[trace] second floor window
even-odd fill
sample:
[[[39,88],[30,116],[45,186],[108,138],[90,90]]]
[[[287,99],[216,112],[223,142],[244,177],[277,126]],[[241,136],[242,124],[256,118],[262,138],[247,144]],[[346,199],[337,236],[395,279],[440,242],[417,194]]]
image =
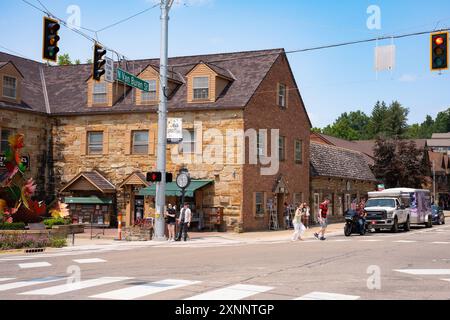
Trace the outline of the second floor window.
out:
[[[3,96],[7,98],[16,99],[17,97],[17,82],[16,78],[11,77],[7,76],[4,76],[3,79]]]
[[[88,132],[87,137],[88,150],[87,150],[89,155],[98,155],[103,153],[103,132]]]
[[[285,161],[286,159],[286,138],[284,137],[280,137],[279,140],[279,160],[281,161]]]
[[[0,147],[0,151],[3,152],[7,151],[9,148],[9,140],[8,142],[9,137],[13,135],[14,133],[14,129],[2,128],[0,132],[1,143]]]
[[[265,132],[263,132],[259,131],[257,135],[257,153],[258,157],[262,157],[266,156],[266,136]]]
[[[157,81],[155,80],[150,80],[148,81],[147,81],[149,85],[149,92],[146,92],[142,91],[141,99],[143,103],[148,102],[155,102],[157,99]]]
[[[295,143],[295,163],[298,164],[302,164],[303,162],[303,142],[300,140],[296,140]]]
[[[195,77],[193,80],[193,91],[194,89],[193,96],[194,100],[205,100],[209,99],[209,78],[207,77]]]
[[[105,83],[94,83],[93,90],[93,103],[96,104],[103,104],[107,103],[107,84]]]
[[[147,131],[133,131],[132,134],[132,143],[133,141],[132,149],[132,153],[135,154],[148,154],[149,150],[149,132]]]
[[[286,85],[282,84],[279,84],[278,87],[278,106],[284,108],[287,106],[286,99],[286,95],[287,91],[286,89]]]
[[[195,140],[196,142],[196,137],[195,130],[184,130],[183,133],[183,139],[182,148],[182,152],[187,154],[191,154],[195,153],[196,145]]]
[[[256,192],[255,195],[255,214],[258,216],[263,216],[265,213],[264,200],[265,194],[262,192]]]

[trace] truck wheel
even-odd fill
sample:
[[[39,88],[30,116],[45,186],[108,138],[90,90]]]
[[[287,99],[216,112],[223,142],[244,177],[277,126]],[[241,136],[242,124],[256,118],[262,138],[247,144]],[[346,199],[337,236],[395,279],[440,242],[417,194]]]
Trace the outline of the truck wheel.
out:
[[[433,227],[432,218],[430,214],[428,217],[428,222],[426,224],[426,228],[431,228]]]
[[[409,216],[406,223],[405,223],[403,228],[405,232],[409,232],[411,229],[410,218]]]
[[[394,225],[392,226],[391,231],[393,233],[398,233],[399,229],[398,223],[398,219],[396,216],[394,220]]]

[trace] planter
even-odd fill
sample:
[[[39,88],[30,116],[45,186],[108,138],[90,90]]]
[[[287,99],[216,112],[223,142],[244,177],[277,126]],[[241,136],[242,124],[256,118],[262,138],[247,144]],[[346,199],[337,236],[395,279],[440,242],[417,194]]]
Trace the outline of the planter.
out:
[[[151,227],[125,227],[127,228],[123,228],[123,231],[124,239],[128,241],[148,241],[152,240],[153,236],[153,228]]]
[[[85,232],[85,226],[80,224],[73,224],[71,225],[61,225],[53,226],[53,228],[51,229],[54,234],[63,235],[82,234]]]

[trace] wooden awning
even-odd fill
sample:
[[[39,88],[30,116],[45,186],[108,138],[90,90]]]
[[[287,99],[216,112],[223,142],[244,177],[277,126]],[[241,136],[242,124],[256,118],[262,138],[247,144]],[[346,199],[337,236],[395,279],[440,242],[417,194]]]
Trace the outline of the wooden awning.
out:
[[[109,194],[116,193],[116,189],[114,185],[110,182],[102,175],[98,172],[94,170],[90,172],[83,172],[79,174],[69,182],[66,186],[62,188],[60,192],[73,191],[98,191],[105,194]]]
[[[141,172],[139,171],[135,171],[137,172],[134,172],[130,175],[119,185],[119,189],[120,189],[127,185],[142,186],[147,187],[151,184],[147,182],[146,179],[145,175]]]

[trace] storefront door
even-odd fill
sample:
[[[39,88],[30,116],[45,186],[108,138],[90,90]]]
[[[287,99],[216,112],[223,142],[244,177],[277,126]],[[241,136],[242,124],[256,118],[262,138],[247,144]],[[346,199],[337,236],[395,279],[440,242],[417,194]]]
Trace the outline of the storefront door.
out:
[[[134,213],[133,218],[134,216],[134,221],[140,220],[144,218],[144,202],[145,204],[144,197],[142,196],[137,196],[135,197],[134,206]]]

